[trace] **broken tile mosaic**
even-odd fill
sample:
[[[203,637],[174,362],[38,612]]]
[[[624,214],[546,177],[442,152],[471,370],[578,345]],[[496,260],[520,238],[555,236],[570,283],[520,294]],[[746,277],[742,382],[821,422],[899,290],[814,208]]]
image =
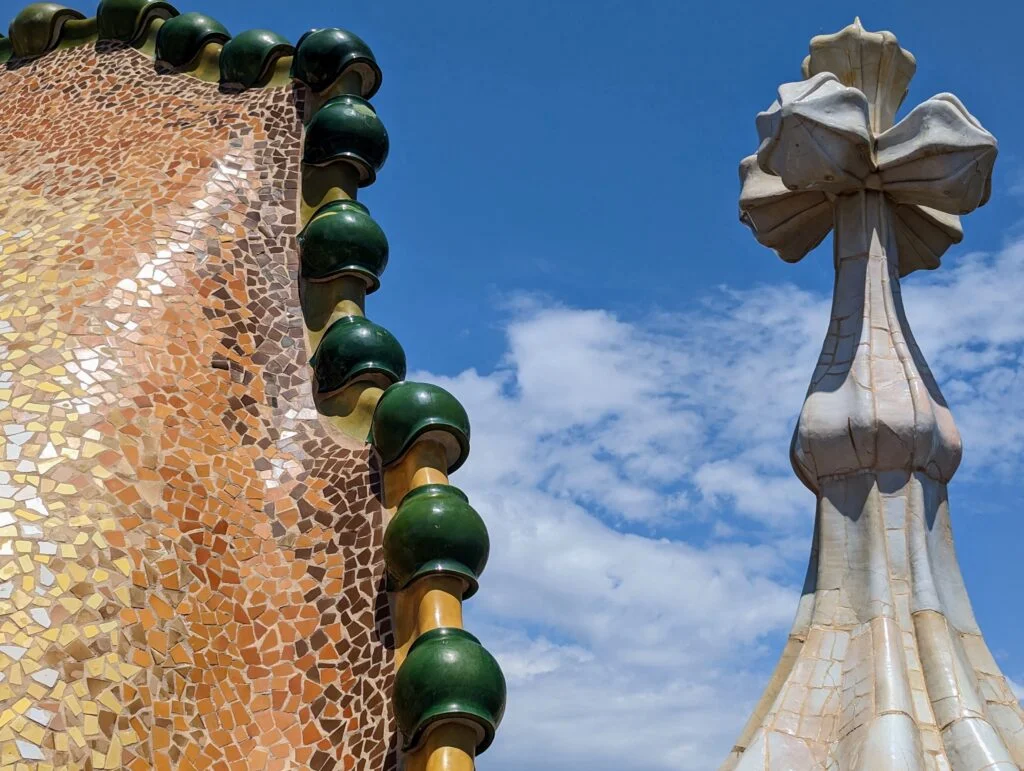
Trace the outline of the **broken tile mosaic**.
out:
[[[389,696],[393,683],[393,645],[381,555],[383,520],[378,477],[367,448],[330,432],[314,410],[298,292],[296,247],[302,93],[289,87],[230,93],[186,76],[159,72],[147,56],[119,45],[100,42],[0,68],[0,232],[0,699],[0,752],[3,768],[108,769],[393,769],[396,741]]]

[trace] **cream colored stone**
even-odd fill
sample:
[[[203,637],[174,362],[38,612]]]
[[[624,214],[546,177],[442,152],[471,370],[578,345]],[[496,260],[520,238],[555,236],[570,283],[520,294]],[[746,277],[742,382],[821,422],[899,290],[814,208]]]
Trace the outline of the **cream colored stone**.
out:
[[[1024,714],[981,637],[955,556],[946,487],[961,461],[962,445],[953,417],[910,331],[900,293],[900,277],[921,268],[937,268],[942,252],[962,237],[958,216],[984,204],[989,195],[997,142],[955,97],[943,93],[924,102],[894,127],[893,120],[916,65],[891,34],[868,32],[857,22],[838,33],[814,38],[805,68],[806,81],[781,86],[778,100],[757,118],[761,147],[741,163],[741,217],[760,241],[791,263],[800,259],[833,229],[836,280],[830,324],[794,434],[790,455],[797,475],[817,496],[816,522],[807,578],[794,625],[777,670],[721,771],[805,771],[1005,771],[1024,768]]]
[[[825,193],[818,191],[795,193],[786,188],[779,177],[766,173],[759,168],[756,154],[743,159],[740,166],[741,192],[740,204],[741,220],[753,230],[759,242],[775,250],[781,258],[789,262],[797,262],[824,239],[832,228],[833,218],[831,205]]]
[[[803,62],[803,77],[808,78],[826,71],[835,74],[842,83],[858,87],[867,97],[871,110],[873,131],[878,134],[892,125],[898,108],[906,95],[909,83],[916,71],[916,61],[912,54],[899,46],[897,39],[890,31],[871,32],[864,29],[858,17],[853,23],[837,33],[817,36],[810,41],[810,52]]]

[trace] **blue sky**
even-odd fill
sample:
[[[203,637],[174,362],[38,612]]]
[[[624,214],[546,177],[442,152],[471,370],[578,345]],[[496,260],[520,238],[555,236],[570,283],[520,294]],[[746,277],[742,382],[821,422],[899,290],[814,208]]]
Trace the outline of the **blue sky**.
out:
[[[979,621],[1007,676],[1024,684],[1021,559],[1024,426],[1022,347],[1024,339],[1024,100],[1019,96],[1021,5],[879,0],[781,3],[576,2],[236,2],[196,0],[177,7],[210,13],[236,33],[250,26],[270,27],[295,40],[306,28],[335,25],[353,30],[372,46],[385,73],[375,102],[392,138],[392,153],[376,184],[361,196],[391,240],[391,264],[367,312],[401,339],[416,376],[443,383],[463,399],[474,422],[474,453],[457,479],[490,523],[493,561],[468,609],[468,624],[501,659],[512,686],[506,725],[478,766],[485,771],[531,768],[644,771],[714,769],[733,742],[778,655],[793,612],[809,546],[814,500],[793,478],[787,459],[789,436],[825,330],[832,272],[828,243],[795,267],[782,263],[737,223],[738,161],[756,148],[755,113],[771,104],[778,84],[796,79],[811,35],[836,31],[859,14],[868,29],[891,29],[919,61],[907,108],[940,91],[954,91],[1001,144],[991,203],[964,219],[965,242],[947,253],[942,270],[904,282],[909,319],[952,407],[965,440],[965,460],[950,492],[961,564]],[[12,17],[21,4],[0,0],[0,16]]]

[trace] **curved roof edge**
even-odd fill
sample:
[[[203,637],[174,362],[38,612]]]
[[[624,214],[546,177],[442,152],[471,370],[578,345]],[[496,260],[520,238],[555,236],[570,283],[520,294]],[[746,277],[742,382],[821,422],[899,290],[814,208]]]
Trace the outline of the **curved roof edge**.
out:
[[[364,97],[370,96],[380,86],[380,70],[368,46],[358,37],[343,30],[309,30],[295,45],[270,30],[258,29],[244,30],[233,36],[216,20],[199,12],[181,12],[167,0],[100,0],[94,16],[86,17],[82,12],[54,2],[38,2],[27,5],[13,18],[6,36],[0,34],[0,64],[33,60],[60,49],[104,41],[118,41],[140,50],[166,69],[190,75],[232,89],[284,86],[296,80],[319,92],[354,69],[362,76]]]

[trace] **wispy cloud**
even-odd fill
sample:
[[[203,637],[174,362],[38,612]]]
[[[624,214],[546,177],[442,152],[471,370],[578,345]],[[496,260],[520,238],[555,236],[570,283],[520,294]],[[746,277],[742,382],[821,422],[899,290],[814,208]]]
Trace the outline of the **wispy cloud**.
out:
[[[1020,467],[1020,449],[1024,444],[1024,375],[1021,346],[1024,338],[1024,258],[1024,239],[1009,245],[997,255],[969,254],[952,266],[935,272],[924,282],[910,284],[905,293],[914,330],[936,374],[943,381],[943,391],[952,406],[965,441],[965,466],[960,474],[970,476],[983,469],[1006,475]]]
[[[718,765],[760,690],[793,614],[808,545],[814,501],[791,474],[787,453],[791,430],[827,323],[828,298],[787,285],[722,290],[683,312],[626,320],[604,310],[568,308],[545,298],[515,297],[507,325],[508,351],[502,366],[490,373],[467,371],[451,378],[419,373],[458,394],[474,420],[473,457],[456,479],[487,518],[494,546],[482,593],[469,604],[469,622],[502,661],[511,685],[509,719],[483,767],[497,771],[532,768],[644,771],[706,769]],[[1024,241],[991,256],[968,254],[936,273],[906,282],[907,310],[926,356],[933,362],[965,436],[968,475],[996,463],[1005,474],[1019,467],[1024,430],[1024,401],[1019,400],[1024,317]]]

